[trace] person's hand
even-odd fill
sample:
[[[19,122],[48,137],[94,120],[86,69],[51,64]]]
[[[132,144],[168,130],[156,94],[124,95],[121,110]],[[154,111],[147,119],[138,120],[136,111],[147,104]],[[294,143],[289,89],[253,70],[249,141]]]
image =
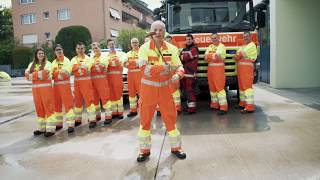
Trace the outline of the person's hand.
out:
[[[151,77],[152,76],[154,77],[157,76],[162,72],[165,70],[165,66],[161,65],[153,65],[150,70]]]
[[[138,60],[138,66],[141,67],[145,65],[147,65],[147,61],[145,60]]]
[[[177,74],[174,74],[171,79],[172,82],[177,82],[180,78],[181,77]]]
[[[94,67],[96,72],[101,72],[101,70],[99,64],[95,64]]]

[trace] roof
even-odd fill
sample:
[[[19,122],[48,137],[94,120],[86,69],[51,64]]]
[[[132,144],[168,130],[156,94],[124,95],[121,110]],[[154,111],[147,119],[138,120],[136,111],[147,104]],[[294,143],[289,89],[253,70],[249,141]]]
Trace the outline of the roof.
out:
[[[130,2],[132,6],[136,8],[140,11],[144,12],[150,15],[154,14],[153,13],[153,11],[147,7],[149,6],[144,2],[140,0],[125,0],[126,2]]]

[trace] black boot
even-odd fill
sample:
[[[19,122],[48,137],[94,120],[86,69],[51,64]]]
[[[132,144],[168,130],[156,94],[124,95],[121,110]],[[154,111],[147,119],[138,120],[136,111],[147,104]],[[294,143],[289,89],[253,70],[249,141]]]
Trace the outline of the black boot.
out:
[[[81,125],[83,123],[79,122],[75,122],[75,127],[77,127]]]
[[[67,133],[73,133],[74,132],[74,128],[73,127],[69,127],[67,131],[69,132]]]
[[[90,130],[91,128],[95,128],[96,126],[96,122],[90,122],[89,125]]]
[[[60,126],[56,126],[56,131],[58,131],[62,129],[64,127]]]
[[[129,112],[131,113],[127,114],[127,117],[132,117],[137,115],[137,112]]]
[[[227,111],[219,110],[217,114],[220,116],[227,114]]]
[[[44,135],[46,137],[50,137],[54,135],[56,133],[52,132],[45,132]]]
[[[100,121],[101,120],[101,116],[96,115],[96,121]]]
[[[244,108],[243,110],[240,110],[241,114],[245,114],[252,113],[255,111],[250,111]]]
[[[143,162],[147,160],[150,155],[150,153],[139,153],[138,157],[137,158],[137,162]]]
[[[157,111],[157,116],[161,116],[161,112],[159,111]]]
[[[171,153],[175,155],[177,158],[181,159],[185,159],[186,158],[186,154],[181,150],[177,150],[179,151],[171,151]]]
[[[38,130],[36,130],[32,133],[36,136],[46,133],[45,132]]]
[[[112,115],[112,119],[114,119],[118,117],[120,115]]]
[[[118,115],[118,119],[123,119],[125,117],[122,115]]]
[[[105,119],[104,124],[104,125],[108,125],[112,123],[112,119]]]

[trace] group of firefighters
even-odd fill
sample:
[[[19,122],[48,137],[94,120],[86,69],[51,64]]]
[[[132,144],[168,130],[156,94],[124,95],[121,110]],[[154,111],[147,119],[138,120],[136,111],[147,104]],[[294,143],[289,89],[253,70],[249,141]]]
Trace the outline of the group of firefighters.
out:
[[[186,46],[180,53],[178,48],[172,44],[170,35],[165,38],[165,24],[160,21],[155,21],[151,26],[151,32],[149,37],[140,48],[138,38],[131,39],[131,50],[126,54],[115,50],[115,41],[110,39],[106,42],[110,51],[107,56],[102,56],[99,43],[95,42],[91,44],[93,56],[89,58],[85,53],[85,45],[79,42],[76,46],[76,56],[70,60],[64,56],[62,46],[58,45],[54,48],[55,58],[51,64],[47,59],[44,50],[40,48],[36,50],[33,61],[29,65],[25,72],[26,78],[32,82],[32,92],[37,116],[38,127],[34,134],[49,137],[55,134],[55,130],[62,129],[64,113],[69,133],[74,132],[75,127],[81,125],[82,119],[83,105],[85,105],[90,128],[94,128],[101,117],[101,106],[105,113],[104,125],[111,124],[113,118],[123,119],[123,82],[122,75],[123,67],[128,68],[128,85],[130,109],[128,117],[136,116],[139,108],[140,122],[140,127],[138,132],[140,152],[136,161],[141,162],[146,160],[150,154],[151,144],[151,123],[156,109],[160,112],[168,133],[172,154],[183,160],[186,156],[181,147],[181,135],[176,126],[177,112],[181,111],[180,85],[187,98],[187,113],[192,114],[196,112],[196,93],[195,89],[197,68],[199,53],[191,34],[186,35]],[[228,110],[225,88],[224,60],[226,56],[226,48],[219,40],[218,34],[212,34],[212,43],[205,52],[205,59],[208,63],[208,81],[211,97],[210,107],[218,110],[219,115],[225,114]],[[253,78],[253,63],[257,56],[256,45],[251,41],[250,33],[244,33],[245,43],[236,54],[240,95],[240,101],[241,113],[249,113],[254,111],[252,82]],[[72,94],[70,79],[72,73],[74,77],[74,89]]]

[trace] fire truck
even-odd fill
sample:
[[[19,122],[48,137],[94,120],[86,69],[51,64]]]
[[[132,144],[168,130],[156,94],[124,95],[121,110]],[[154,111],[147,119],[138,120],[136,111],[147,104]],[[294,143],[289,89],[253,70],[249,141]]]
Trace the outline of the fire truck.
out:
[[[204,59],[204,54],[206,49],[211,43],[211,33],[218,33],[221,41],[226,47],[227,56],[225,60],[225,65],[226,85],[229,90],[238,90],[237,79],[237,69],[236,62],[234,57],[239,47],[243,45],[242,33],[246,31],[251,31],[252,40],[256,43],[259,50],[257,34],[255,30],[255,14],[252,0],[167,0],[165,3],[166,12],[161,12],[160,9],[155,9],[154,14],[166,21],[167,31],[173,38],[173,43],[180,49],[185,48],[185,35],[190,32],[194,37],[195,43],[199,49],[199,55],[198,68],[196,76],[201,89],[208,86],[207,79],[207,63]],[[254,83],[256,83],[258,79],[258,72],[259,62],[255,62]],[[160,13],[163,13],[162,18]]]

